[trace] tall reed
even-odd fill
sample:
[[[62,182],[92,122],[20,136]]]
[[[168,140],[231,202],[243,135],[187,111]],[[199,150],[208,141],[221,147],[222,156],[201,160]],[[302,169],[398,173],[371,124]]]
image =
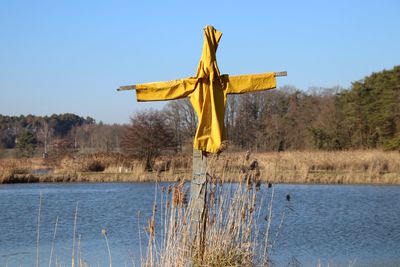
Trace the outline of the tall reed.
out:
[[[36,266],[39,267],[39,251],[40,233],[40,221],[41,217],[42,201],[42,193],[40,193],[39,200],[38,218],[37,221],[37,232],[36,249]]]
[[[72,267],[76,266],[75,265],[75,247],[76,231],[77,220],[78,208],[78,203],[77,201],[75,212],[74,220],[73,235],[72,253],[71,266]]]

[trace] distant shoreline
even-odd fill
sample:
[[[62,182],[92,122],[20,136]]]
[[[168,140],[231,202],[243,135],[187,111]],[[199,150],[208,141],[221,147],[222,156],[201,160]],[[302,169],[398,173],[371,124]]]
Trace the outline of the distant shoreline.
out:
[[[179,181],[176,179],[156,179],[149,176],[148,178],[136,179],[132,177],[124,178],[115,178],[116,174],[109,173],[105,173],[101,175],[91,174],[92,179],[85,178],[84,176],[79,178],[75,178],[72,176],[67,175],[45,176],[40,175],[38,176],[17,176],[15,179],[0,183],[0,185],[23,184],[61,184],[66,183],[70,184],[89,183],[87,184],[94,183],[139,183],[153,183],[157,182],[162,183],[173,183]],[[361,186],[400,186],[400,182],[398,183],[382,183],[378,182],[370,183],[336,183],[332,182],[324,183],[315,183],[307,182],[309,183],[295,182],[272,182],[272,184],[279,185],[287,184],[294,185],[326,185]],[[241,181],[237,180],[230,180],[225,182],[230,182],[237,183]],[[261,181],[262,184],[265,185],[269,183],[268,181]],[[186,182],[190,182],[190,179],[185,179]],[[103,178],[106,176],[112,178]],[[330,178],[326,177],[328,179]],[[333,179],[335,178],[331,177]]]
[[[337,184],[360,185],[400,185],[400,152],[387,152],[376,150],[358,150],[356,151],[337,151],[333,152],[317,151],[260,152],[252,154],[249,160],[245,160],[243,152],[229,152],[221,154],[218,159],[210,159],[210,164],[213,169],[213,177],[219,182],[237,182],[244,181],[244,173],[249,170],[249,164],[257,160],[259,168],[261,183],[286,184]],[[172,156],[158,159],[153,171],[145,171],[142,163],[138,161],[128,161],[124,159],[116,158],[111,154],[97,154],[95,155],[85,155],[78,159],[74,158],[66,158],[55,164],[40,158],[26,159],[0,159],[0,183],[4,184],[23,183],[93,183],[102,182],[106,183],[119,182],[172,182],[182,179],[189,181],[191,177],[191,155]],[[105,166],[99,171],[84,171],[84,169],[94,164]]]

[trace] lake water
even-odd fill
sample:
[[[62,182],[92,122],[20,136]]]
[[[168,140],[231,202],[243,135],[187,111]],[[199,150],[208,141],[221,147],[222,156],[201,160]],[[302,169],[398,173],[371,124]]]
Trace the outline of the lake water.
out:
[[[70,266],[72,251],[75,210],[78,204],[76,235],[80,237],[80,245],[81,257],[94,266],[108,266],[108,254],[105,240],[101,233],[103,228],[107,229],[107,234],[112,256],[113,266],[130,266],[140,257],[139,227],[142,235],[143,251],[145,247],[145,233],[143,229],[150,214],[154,199],[155,185],[151,183],[111,183],[109,184],[26,184],[0,185],[0,266],[34,266],[36,261],[37,217],[39,206],[39,197],[42,193],[39,256],[41,266],[48,266],[56,219],[58,217],[57,233],[54,245],[55,260],[62,266]],[[277,226],[284,211],[285,216],[279,232],[275,226],[271,236],[274,240],[274,246],[270,254],[274,266],[316,266],[319,262],[324,266],[378,266],[400,266],[400,186],[294,185],[275,185],[274,222]],[[267,210],[262,210],[262,219],[267,215]],[[263,188],[261,193],[266,194],[268,189]],[[288,193],[291,197],[289,202],[285,197]],[[138,226],[138,210],[141,213]]]

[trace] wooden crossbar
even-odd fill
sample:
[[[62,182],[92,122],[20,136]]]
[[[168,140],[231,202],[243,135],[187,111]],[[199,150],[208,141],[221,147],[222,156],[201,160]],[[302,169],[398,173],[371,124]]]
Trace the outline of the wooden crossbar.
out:
[[[136,85],[130,85],[126,86],[121,86],[116,90],[118,91],[133,90],[137,89],[136,88]]]
[[[287,71],[282,71],[280,72],[275,72],[275,76],[277,77],[282,76],[287,76]]]
[[[136,85],[129,85],[127,86],[121,86],[116,90],[119,91],[134,90],[136,89]],[[287,71],[282,71],[280,72],[275,72],[275,77],[287,76]]]

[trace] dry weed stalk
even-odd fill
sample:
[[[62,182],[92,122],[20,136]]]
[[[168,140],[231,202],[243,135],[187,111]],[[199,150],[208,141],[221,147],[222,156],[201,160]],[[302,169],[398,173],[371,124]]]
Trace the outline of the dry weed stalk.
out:
[[[38,216],[37,223],[37,232],[36,249],[36,266],[38,267],[39,265],[39,251],[40,233],[40,223],[41,217],[42,199],[42,193],[40,193],[39,202]]]
[[[57,215],[56,219],[55,226],[53,234],[53,238],[51,246],[50,254],[49,258],[49,262],[48,266],[51,267],[51,266],[53,255],[55,242],[57,230],[59,217]]]
[[[101,232],[104,237],[106,244],[108,253],[109,261],[109,267],[112,267],[112,261],[111,252],[107,236],[107,231],[104,227],[101,231]],[[81,266],[80,264],[79,266]]]
[[[76,230],[77,221],[78,207],[78,203],[77,201],[75,212],[74,220],[73,235],[73,239],[72,252],[71,267],[74,267],[75,265],[75,246]]]

